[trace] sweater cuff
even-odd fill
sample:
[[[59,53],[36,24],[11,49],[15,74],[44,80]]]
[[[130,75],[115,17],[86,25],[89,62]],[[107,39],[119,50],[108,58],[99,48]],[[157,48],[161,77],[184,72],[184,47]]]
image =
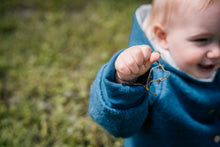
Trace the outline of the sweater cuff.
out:
[[[101,83],[100,88],[103,89],[103,101],[109,106],[113,108],[122,109],[127,109],[138,106],[139,105],[143,102],[144,98],[145,98],[146,90],[143,86],[133,86],[124,84],[120,84],[115,82],[115,61],[118,56],[123,50],[121,50],[115,54],[108,63],[103,66],[102,79]]]

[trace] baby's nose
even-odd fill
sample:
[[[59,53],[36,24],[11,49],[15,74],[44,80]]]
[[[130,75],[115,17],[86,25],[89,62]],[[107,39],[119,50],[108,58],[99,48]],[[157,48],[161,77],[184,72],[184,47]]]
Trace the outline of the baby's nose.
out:
[[[220,58],[220,44],[219,44],[215,46],[210,49],[207,53],[207,57],[210,58]]]

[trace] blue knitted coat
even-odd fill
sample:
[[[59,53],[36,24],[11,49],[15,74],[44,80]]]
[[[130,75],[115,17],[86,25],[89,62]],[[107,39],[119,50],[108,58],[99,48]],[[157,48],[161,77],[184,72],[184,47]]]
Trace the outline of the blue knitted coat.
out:
[[[202,82],[194,79],[182,72],[177,70],[165,62],[164,63],[166,70],[171,71],[171,77],[159,84],[154,81],[151,85],[151,91],[158,95],[155,96],[146,91],[144,87],[140,86],[131,86],[122,84],[118,84],[114,81],[115,73],[114,63],[117,57],[123,50],[120,50],[111,58],[109,62],[103,65],[99,71],[93,84],[90,92],[89,115],[99,124],[116,137],[124,137],[124,147],[192,147],[220,147],[220,71],[218,70],[213,82]],[[152,47],[149,41],[140,26],[135,13],[129,42],[129,46],[140,45],[146,44]],[[165,72],[159,71],[153,71],[152,78],[155,79],[166,76]],[[158,63],[154,63],[152,67],[156,66]]]

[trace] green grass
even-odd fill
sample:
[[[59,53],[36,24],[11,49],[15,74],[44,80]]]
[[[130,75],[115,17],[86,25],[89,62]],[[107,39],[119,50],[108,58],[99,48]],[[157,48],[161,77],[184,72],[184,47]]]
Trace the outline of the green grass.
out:
[[[99,68],[118,50],[126,47],[130,30],[133,12],[138,6],[147,1],[123,0],[119,1],[115,0],[93,0],[88,2],[85,0],[50,0],[46,1],[36,0],[25,0],[21,1],[13,0],[3,0],[0,5],[0,112],[0,147],[16,147],[20,146],[25,147],[45,147],[49,146],[60,147],[67,147],[71,146],[82,147],[88,146],[93,147],[115,147],[122,146],[122,139],[116,139],[98,125],[88,116],[87,112],[90,86]]]

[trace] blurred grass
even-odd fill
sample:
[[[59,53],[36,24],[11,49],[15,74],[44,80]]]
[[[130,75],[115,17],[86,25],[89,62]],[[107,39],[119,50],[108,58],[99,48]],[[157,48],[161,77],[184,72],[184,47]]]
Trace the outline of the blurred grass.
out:
[[[45,147],[49,146],[60,147],[67,147],[71,146],[82,147],[88,146],[93,147],[117,147],[122,146],[122,140],[113,137],[103,129],[91,120],[87,113],[90,86],[98,70],[102,64],[108,61],[115,51],[126,47],[132,20],[133,11],[140,5],[148,2],[141,0],[93,0],[89,1],[83,0],[43,0],[2,0],[0,6],[0,147],[15,147],[19,146],[26,147]]]

